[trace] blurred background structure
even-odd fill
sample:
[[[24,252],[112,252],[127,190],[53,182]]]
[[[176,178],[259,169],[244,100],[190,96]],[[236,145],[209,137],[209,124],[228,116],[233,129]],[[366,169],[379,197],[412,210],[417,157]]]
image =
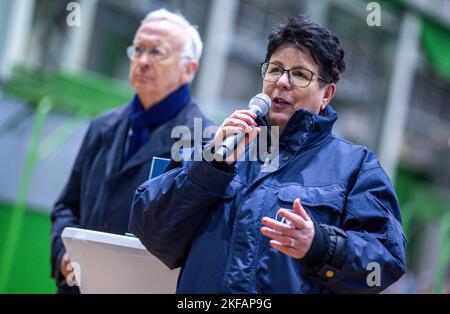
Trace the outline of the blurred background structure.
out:
[[[0,293],[53,293],[55,289],[50,277],[50,210],[67,179],[89,120],[99,113],[127,102],[132,94],[128,80],[129,62],[125,53],[142,19],[148,11],[162,7],[180,12],[197,25],[205,43],[205,49],[199,72],[192,86],[193,93],[206,113],[218,122],[235,110],[246,107],[249,98],[262,89],[258,65],[264,61],[267,38],[273,26],[290,15],[303,13],[325,26],[338,36],[346,52],[347,70],[338,86],[333,105],[340,115],[335,131],[339,135],[374,150],[395,184],[402,208],[404,228],[408,238],[406,275],[386,292],[397,293],[450,293],[450,217],[450,0],[406,0],[376,1],[380,8],[381,26],[368,26],[368,16],[374,12],[368,1],[360,0],[88,0],[0,0]]]

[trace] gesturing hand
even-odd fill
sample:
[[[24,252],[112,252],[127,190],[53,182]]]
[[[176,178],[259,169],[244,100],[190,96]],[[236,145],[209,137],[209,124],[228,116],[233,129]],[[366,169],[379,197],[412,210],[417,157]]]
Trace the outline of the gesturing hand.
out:
[[[263,226],[261,229],[262,234],[270,238],[270,243],[273,248],[285,254],[294,258],[301,259],[306,255],[310,248],[315,235],[314,224],[313,222],[301,205],[300,199],[296,199],[293,204],[294,212],[284,209],[280,209],[278,213],[288,221],[291,223],[286,224],[273,219],[265,216],[262,220]]]

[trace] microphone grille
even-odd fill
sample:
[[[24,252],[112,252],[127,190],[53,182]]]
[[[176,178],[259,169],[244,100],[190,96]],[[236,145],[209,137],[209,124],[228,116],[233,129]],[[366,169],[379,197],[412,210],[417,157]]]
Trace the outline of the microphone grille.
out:
[[[249,108],[254,107],[259,108],[257,109],[261,112],[261,116],[265,116],[268,112],[271,104],[271,100],[269,96],[263,93],[260,93],[251,98],[251,99],[249,103]]]

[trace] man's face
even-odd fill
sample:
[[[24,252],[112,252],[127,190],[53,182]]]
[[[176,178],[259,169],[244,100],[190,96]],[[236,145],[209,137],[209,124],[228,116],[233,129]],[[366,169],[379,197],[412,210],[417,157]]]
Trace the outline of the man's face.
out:
[[[131,84],[143,102],[148,102],[152,105],[160,101],[179,87],[189,81],[186,75],[186,70],[181,61],[186,35],[185,31],[181,26],[166,20],[158,20],[144,23],[138,30],[135,36],[133,46],[148,49],[145,51],[164,51],[167,57],[163,59],[153,59],[146,53],[136,57],[131,61],[130,74],[130,80]]]
[[[287,71],[275,82],[270,82],[264,81],[263,88],[263,92],[271,98],[272,102],[268,115],[268,119],[271,125],[278,125],[282,129],[284,128],[291,117],[300,109],[304,109],[315,114],[319,114],[321,110],[325,108],[330,98],[328,94],[328,88],[321,88],[317,75],[314,75],[312,80],[308,87],[303,88],[289,84]],[[307,49],[302,51],[290,44],[282,45],[273,53],[269,62],[274,63],[285,69],[290,69],[298,67],[305,68],[319,75],[320,68],[315,62]]]

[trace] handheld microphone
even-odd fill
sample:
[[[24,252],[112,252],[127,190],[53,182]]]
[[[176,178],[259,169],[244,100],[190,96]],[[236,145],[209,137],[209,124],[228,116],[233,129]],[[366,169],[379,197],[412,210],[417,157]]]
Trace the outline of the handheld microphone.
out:
[[[241,131],[241,132],[232,136],[227,137],[216,150],[215,153],[216,160],[225,160],[226,157],[233,153],[233,152],[241,141],[242,141],[245,135],[245,131]],[[250,112],[256,114],[255,120],[266,115],[268,113],[271,102],[271,100],[269,96],[263,93],[260,93],[250,99],[248,108]]]

